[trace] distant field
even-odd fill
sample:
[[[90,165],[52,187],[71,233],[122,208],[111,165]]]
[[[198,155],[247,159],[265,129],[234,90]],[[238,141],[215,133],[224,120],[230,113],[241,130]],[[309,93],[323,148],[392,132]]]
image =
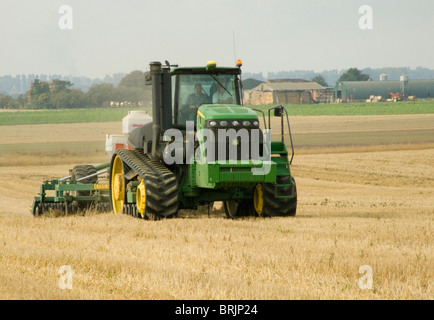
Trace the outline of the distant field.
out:
[[[127,115],[129,110],[137,110],[137,108],[128,109],[126,108],[88,108],[84,109],[74,109],[52,110],[19,111],[13,112],[0,112],[0,126],[5,125],[44,124],[67,123],[103,122],[120,121]]]
[[[418,149],[434,145],[434,114],[409,114],[407,115],[336,116],[290,116],[291,130],[296,154],[323,152],[322,148],[327,148],[329,152],[340,152],[349,148],[356,151],[367,150],[377,150],[375,146],[380,146],[389,150],[404,149]],[[0,165],[10,166],[18,164],[23,165],[47,164],[51,158],[52,163],[72,163],[81,155],[99,155],[106,159],[105,148],[106,134],[120,134],[122,127],[121,121],[107,122],[76,123],[66,124],[45,124],[0,126]],[[280,140],[280,122],[279,118],[272,118],[272,140]],[[286,137],[287,145],[290,140]]]
[[[42,124],[67,123],[102,122],[121,121],[123,117],[127,115],[129,110],[136,110],[139,108],[88,108],[84,109],[46,110],[0,112],[0,126],[5,125]],[[381,103],[357,103],[335,104],[301,105],[285,105],[290,116],[313,116],[334,115],[338,116],[345,115],[385,115],[408,114],[427,114],[434,113],[434,101],[415,101],[417,102]],[[249,107],[266,111],[271,105],[265,106],[249,106]],[[151,109],[147,111],[151,114]]]
[[[391,102],[367,103],[353,103],[331,104],[298,105],[285,105],[289,115],[296,116],[311,116],[334,115],[340,116],[343,115],[386,115],[409,114],[419,114],[434,113],[434,101],[417,101],[413,102],[399,102],[395,103]],[[266,111],[274,105],[263,105],[261,106],[251,106],[252,108]]]

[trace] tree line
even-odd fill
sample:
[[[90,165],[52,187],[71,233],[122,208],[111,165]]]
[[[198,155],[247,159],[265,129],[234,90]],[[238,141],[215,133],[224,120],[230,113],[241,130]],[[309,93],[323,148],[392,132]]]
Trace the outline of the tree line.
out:
[[[264,75],[261,73],[244,73],[242,78],[252,78],[263,81],[267,79],[312,79],[318,76],[321,76],[329,86],[333,87],[342,75],[348,71],[348,69],[340,70],[335,69],[333,70],[328,70],[320,72],[316,72],[311,70],[298,70],[288,71],[270,72]],[[388,80],[399,80],[402,74],[407,74],[409,78],[415,80],[434,79],[434,69],[432,69],[421,67],[412,68],[408,67],[390,67],[386,68],[363,68],[359,69],[363,74],[367,74],[373,82],[380,80],[380,75],[385,73],[388,77]]]
[[[125,77],[128,73],[116,73],[111,75],[107,75],[103,78],[91,78],[83,76],[64,76],[57,74],[24,74],[12,76],[10,75],[6,75],[0,76],[0,94],[10,95],[16,98],[21,94],[24,94],[29,88],[31,82],[38,78],[40,81],[48,82],[55,79],[71,81],[74,85],[74,88],[80,89],[86,92],[95,84],[104,83],[111,83],[116,86],[118,85],[121,79]]]
[[[11,96],[0,94],[0,108],[17,109],[61,109],[72,108],[95,107],[103,107],[133,105],[133,106],[146,105],[149,101],[150,90],[145,87],[145,76],[144,72],[136,70],[123,77],[117,86],[110,83],[102,83],[93,85],[87,92],[83,92],[81,89],[73,88],[73,83],[69,81],[56,79],[48,82],[37,79],[33,81],[30,89],[26,94],[22,94],[15,98]]]
[[[73,88],[73,83],[69,81],[56,79],[48,82],[35,79],[30,89],[26,94],[22,94],[15,98],[11,96],[0,94],[0,108],[17,109],[23,108],[32,109],[58,109],[92,107],[131,106],[150,106],[151,102],[151,94],[150,89],[145,86],[145,75],[143,71],[135,70],[122,78],[117,86],[110,83],[102,83],[93,85],[87,92],[83,92],[81,89]],[[364,81],[373,80],[371,76],[356,68],[351,68],[340,75],[337,81]],[[311,81],[316,82],[325,87],[333,86],[335,84],[329,84],[321,74],[312,76]]]

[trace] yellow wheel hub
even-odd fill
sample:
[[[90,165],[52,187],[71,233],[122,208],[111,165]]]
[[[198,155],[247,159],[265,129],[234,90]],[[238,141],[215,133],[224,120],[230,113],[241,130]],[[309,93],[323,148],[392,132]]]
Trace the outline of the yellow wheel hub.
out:
[[[260,217],[262,216],[263,206],[264,203],[263,198],[263,193],[262,186],[261,184],[257,184],[256,188],[255,186],[254,197],[254,206],[256,211]]]
[[[146,189],[143,180],[142,180],[138,186],[137,188],[136,195],[136,203],[138,211],[142,217],[143,219],[145,215],[146,203]]]
[[[116,174],[114,177],[114,187],[113,185],[114,199],[118,201],[123,200],[123,193],[122,195],[123,187],[123,175],[121,174]]]
[[[113,209],[116,214],[123,212],[123,208],[125,195],[124,174],[123,166],[121,158],[117,155],[113,162],[111,170],[111,188],[110,193],[111,191]]]

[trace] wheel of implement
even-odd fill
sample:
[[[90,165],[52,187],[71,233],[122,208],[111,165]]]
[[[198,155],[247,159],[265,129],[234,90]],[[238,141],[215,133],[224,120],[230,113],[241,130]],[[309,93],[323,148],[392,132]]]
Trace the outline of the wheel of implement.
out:
[[[230,219],[234,219],[240,217],[254,216],[253,205],[253,203],[251,199],[246,199],[239,202],[232,200],[224,201],[224,208],[226,215],[226,217]]]
[[[255,212],[260,216],[262,216],[264,201],[264,197],[263,193],[262,184],[257,184],[254,191],[254,204]]]
[[[95,167],[91,165],[77,165],[72,169],[71,174],[71,180],[77,180],[88,176],[97,173]],[[77,184],[95,184],[99,178],[97,176],[93,176],[77,182]],[[77,206],[79,210],[84,210],[90,207],[91,203],[88,201],[76,201],[75,205]],[[91,191],[74,191],[72,195],[79,196],[87,196],[91,195]]]
[[[123,165],[122,159],[116,154],[112,159],[110,173],[109,185],[110,187],[110,200],[114,213],[119,214],[123,213],[124,208],[125,194],[125,181]]]
[[[43,214],[42,209],[42,205],[39,203],[38,203],[34,200],[32,204],[32,211],[31,211],[33,216],[36,217],[37,217]]]
[[[236,201],[232,200],[227,200],[229,201],[224,201],[223,206],[224,204],[224,210],[227,218],[231,219],[235,219],[237,217],[236,213],[237,213],[238,204]]]
[[[278,196],[276,198],[276,184],[270,183],[262,183],[257,185],[254,192],[254,208],[257,215],[261,217],[286,216],[296,216],[297,198],[297,193],[295,179],[291,176],[279,176],[277,180],[277,185],[284,185],[283,187],[279,187]]]

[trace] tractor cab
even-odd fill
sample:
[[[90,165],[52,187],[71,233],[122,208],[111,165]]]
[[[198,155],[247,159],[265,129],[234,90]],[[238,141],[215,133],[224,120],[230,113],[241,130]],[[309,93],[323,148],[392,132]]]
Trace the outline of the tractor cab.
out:
[[[240,77],[241,71],[239,67],[235,68],[217,67],[215,62],[210,61],[206,67],[184,68],[180,68],[176,67],[170,70],[171,78],[172,107],[173,123],[176,126],[184,126],[187,121],[196,121],[199,108],[203,105],[241,105],[241,94]]]

